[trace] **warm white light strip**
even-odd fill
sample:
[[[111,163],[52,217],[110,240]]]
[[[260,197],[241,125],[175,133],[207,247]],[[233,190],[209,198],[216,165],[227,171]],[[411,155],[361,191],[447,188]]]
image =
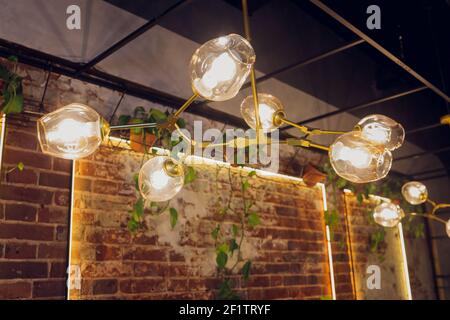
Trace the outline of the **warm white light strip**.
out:
[[[76,160],[73,160],[72,163],[71,185],[71,195],[69,215],[70,215],[69,240],[68,264],[68,268],[67,271],[68,275],[67,280],[67,295],[66,299],[70,301],[70,296],[71,282],[72,284],[71,278],[71,274],[72,266],[71,261],[72,251],[72,247],[73,225],[73,221],[74,199],[74,195],[75,191],[74,187],[75,181],[75,164]]]
[[[410,281],[409,273],[406,254],[404,237],[403,232],[403,228],[401,222],[397,225],[398,227],[400,242],[400,244],[402,255],[403,272],[404,274],[407,297],[407,300],[412,300],[412,295]],[[380,200],[391,203],[391,199],[376,195],[369,195],[369,197],[378,200]],[[344,189],[344,192],[348,193],[352,193],[349,189]]]
[[[0,169],[2,166],[2,160],[4,143],[6,136],[5,138],[6,126],[6,116],[7,115],[3,114],[0,120],[1,126],[0,146]]]
[[[412,295],[410,281],[408,266],[406,253],[405,246],[402,223],[400,223],[402,222],[398,223],[398,228],[400,240],[402,254],[403,266],[404,275],[405,279],[405,283],[407,291],[407,298],[408,300],[412,300]]]
[[[326,238],[327,244],[328,258],[330,274],[330,278],[332,295],[332,300],[336,300],[335,280],[334,273],[333,260],[331,243],[330,230],[328,225],[326,225]],[[325,213],[327,210],[327,204],[326,189],[325,184],[321,183],[317,183],[317,186],[322,189],[323,205],[323,209]]]

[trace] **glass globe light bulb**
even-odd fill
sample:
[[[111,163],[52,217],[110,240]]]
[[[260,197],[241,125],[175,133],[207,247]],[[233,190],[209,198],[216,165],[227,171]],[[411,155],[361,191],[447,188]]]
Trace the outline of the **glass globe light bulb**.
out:
[[[167,156],[156,156],[145,163],[139,172],[138,183],[141,195],[147,201],[151,201],[160,202],[169,200],[175,196],[182,188],[184,183],[184,172],[182,166],[175,160]]]
[[[278,128],[281,124],[281,122],[277,122],[275,118],[276,115],[281,113],[284,114],[283,110],[283,106],[279,100],[275,97],[269,94],[262,93],[258,93],[259,115],[261,127],[264,132],[270,132]],[[241,104],[241,114],[246,122],[251,128],[256,130],[256,117],[254,105],[253,96],[249,95],[243,100]]]
[[[388,173],[392,164],[392,155],[390,151],[379,145],[375,145],[361,136],[361,132],[357,131],[353,131],[340,135],[330,147],[329,154],[331,164],[336,173],[343,178],[355,183],[365,183],[379,180],[385,177]]]
[[[225,36],[213,39],[204,44],[196,50],[191,59],[189,67],[192,87],[194,92],[206,99],[214,101],[224,101],[233,98],[238,92],[249,75],[252,66],[255,61],[255,53],[249,42],[244,38],[236,34],[232,34]]]
[[[109,131],[109,125],[96,111],[85,105],[77,103],[72,103],[46,115],[40,118],[37,122],[38,139],[43,153],[51,155],[56,157],[68,159],[77,159],[85,157],[93,153],[100,145],[104,137],[108,135]]]
[[[404,184],[401,191],[403,196],[407,202],[413,205],[418,205],[424,203],[428,198],[428,192],[426,187],[423,183],[416,181],[412,181]]]
[[[374,221],[378,224],[384,227],[394,227],[398,225],[398,224],[404,216],[404,212],[399,206],[392,203],[384,202],[375,207],[373,214]]]
[[[383,145],[386,148],[391,151],[396,149],[402,145],[405,137],[405,132],[403,127],[399,123],[392,119],[383,115],[375,114],[374,115],[370,115],[360,120],[357,125],[361,132],[363,137],[368,140],[375,144]]]

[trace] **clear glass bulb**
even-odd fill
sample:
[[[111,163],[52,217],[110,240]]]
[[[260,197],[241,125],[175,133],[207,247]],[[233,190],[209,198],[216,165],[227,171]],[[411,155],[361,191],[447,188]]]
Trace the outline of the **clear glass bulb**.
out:
[[[401,191],[403,196],[407,202],[413,205],[418,205],[424,203],[428,198],[428,192],[426,187],[423,183],[416,181],[412,181],[404,184]]]
[[[238,92],[249,75],[252,66],[255,61],[255,54],[253,49],[248,41],[239,35],[235,34],[225,36],[213,39],[207,42],[197,49],[191,59],[189,67],[192,87],[194,92],[206,99],[214,101],[224,101],[233,98]]]
[[[398,224],[404,216],[404,212],[399,206],[392,203],[384,202],[375,207],[373,214],[374,221],[378,224],[384,227],[394,227],[398,225]]]
[[[167,156],[155,156],[143,165],[140,171],[138,181],[140,192],[143,198],[148,201],[160,202],[169,200],[175,196],[182,188],[184,183],[184,172],[182,166],[175,160]]]
[[[61,158],[70,159],[76,159],[85,157],[93,153],[98,148],[102,141],[104,136],[108,135],[109,131],[109,126],[96,111],[85,105],[77,103],[72,103],[42,117],[37,121],[38,138],[43,153]]]
[[[392,155],[390,151],[379,145],[375,145],[362,137],[360,131],[352,131],[339,136],[330,147],[329,155],[331,164],[336,173],[343,178],[355,183],[365,183],[379,180],[385,177],[388,173],[392,164]]]
[[[383,115],[375,114],[374,115],[370,115],[360,120],[357,125],[361,130],[363,137],[368,140],[375,144],[384,145],[384,147],[391,151],[396,149],[402,145],[405,137],[405,132],[403,127],[399,123],[392,119]]]
[[[274,130],[278,128],[282,123],[274,123],[274,115],[278,112],[283,112],[283,106],[279,99],[269,94],[262,93],[258,93],[259,115],[260,119],[261,127],[264,132],[269,132]],[[241,114],[245,121],[251,128],[256,130],[256,117],[253,98],[253,95],[249,95],[243,100],[241,104]]]

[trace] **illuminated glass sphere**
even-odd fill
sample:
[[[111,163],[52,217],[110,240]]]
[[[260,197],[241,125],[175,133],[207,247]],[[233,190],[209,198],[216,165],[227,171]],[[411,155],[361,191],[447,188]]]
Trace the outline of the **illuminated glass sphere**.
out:
[[[85,105],[77,103],[72,103],[42,117],[37,121],[38,139],[43,153],[51,155],[56,157],[68,159],[76,159],[85,157],[93,153],[99,146],[104,138],[109,132],[109,126],[96,111]]]
[[[191,59],[189,69],[193,91],[197,93],[204,98],[213,101],[224,101],[233,98],[238,92],[249,75],[252,66],[255,61],[255,54],[253,49],[249,42],[238,34],[231,34],[210,40],[196,50]]]
[[[446,232],[449,238],[450,238],[450,219],[449,219],[446,224]]]
[[[373,214],[374,221],[378,224],[384,227],[394,227],[398,225],[398,224],[404,216],[404,212],[399,206],[392,203],[384,202],[375,207]]]
[[[331,164],[336,173],[343,178],[355,183],[366,183],[379,180],[385,177],[388,173],[392,164],[392,155],[390,151],[379,145],[372,144],[367,140],[361,137],[361,132],[357,131],[352,131],[339,136],[330,147],[329,154]]]
[[[160,202],[169,200],[175,196],[182,188],[184,183],[184,172],[182,166],[175,160],[167,156],[156,156],[146,162],[142,167],[139,174],[138,183],[141,195],[145,200],[149,201]]]
[[[279,100],[275,97],[269,94],[262,93],[258,93],[259,115],[261,127],[264,132],[269,132],[274,130],[280,126],[282,122],[274,122],[274,116],[278,113],[283,112],[283,106]],[[256,117],[253,98],[253,95],[250,95],[243,100],[241,104],[241,114],[246,122],[251,128],[256,130]]]
[[[373,143],[382,145],[386,148],[391,151],[396,149],[402,145],[405,137],[405,132],[403,127],[399,123],[392,119],[383,115],[376,114],[370,115],[360,120],[357,125],[360,129],[363,137]]]
[[[426,187],[423,183],[416,181],[406,182],[402,187],[402,194],[406,201],[411,204],[414,205],[418,205],[423,203],[427,200],[428,196],[428,192]]]

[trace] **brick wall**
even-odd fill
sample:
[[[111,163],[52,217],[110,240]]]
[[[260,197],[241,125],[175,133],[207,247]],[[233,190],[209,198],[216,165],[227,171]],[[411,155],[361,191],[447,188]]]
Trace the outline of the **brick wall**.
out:
[[[0,299],[34,298],[61,299],[65,298],[65,284],[67,257],[67,241],[68,235],[67,231],[71,162],[46,156],[39,151],[35,123],[24,118],[20,120],[9,117],[6,126],[6,133],[2,164],[0,188]],[[13,169],[19,162],[23,162],[25,166],[24,170]]]
[[[225,198],[231,189],[226,168],[216,174],[216,167],[203,165],[195,166],[200,177],[192,184],[188,185],[170,202],[179,211],[179,221],[174,230],[170,230],[167,213],[155,217],[147,216],[148,231],[131,235],[126,228],[128,212],[136,198],[131,174],[139,168],[142,156],[126,150],[112,152],[108,147],[103,147],[91,157],[76,162],[75,197],[75,207],[73,225],[72,264],[81,267],[82,290],[72,290],[71,299],[214,299],[219,282],[215,267],[214,242],[211,233],[220,218],[215,204],[219,195]],[[240,296],[249,299],[315,299],[331,295],[327,255],[324,239],[324,227],[321,190],[288,183],[284,180],[272,178],[253,178],[251,192],[257,196],[257,209],[261,214],[262,225],[249,233],[249,237],[243,246],[243,256],[254,260],[249,282],[245,282],[234,276]],[[243,202],[240,195],[234,193],[232,202],[238,205]],[[233,220],[231,216],[223,222],[230,227]]]

